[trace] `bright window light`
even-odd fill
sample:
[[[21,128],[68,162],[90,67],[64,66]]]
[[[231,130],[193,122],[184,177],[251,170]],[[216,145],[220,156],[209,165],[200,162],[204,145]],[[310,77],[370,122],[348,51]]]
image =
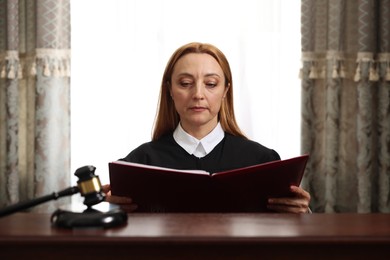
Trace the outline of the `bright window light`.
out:
[[[123,157],[139,145],[150,140],[153,123],[155,116],[161,79],[166,62],[175,49],[186,43],[196,41],[214,44],[224,52],[230,63],[233,75],[236,116],[240,126],[250,138],[277,151],[283,159],[300,155],[300,82],[298,78],[300,63],[300,1],[282,0],[248,0],[244,1],[222,0],[200,0],[196,1],[174,0],[71,0],[72,37],[71,116],[71,160],[72,175],[77,168],[86,165],[93,165],[97,167],[96,174],[100,176],[102,183],[109,183],[108,163]]]

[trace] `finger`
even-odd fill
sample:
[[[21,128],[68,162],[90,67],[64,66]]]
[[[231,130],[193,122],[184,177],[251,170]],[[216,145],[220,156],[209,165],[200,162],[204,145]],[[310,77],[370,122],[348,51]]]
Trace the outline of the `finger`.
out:
[[[110,195],[106,197],[106,201],[111,203],[118,204],[131,204],[133,202],[131,198],[127,197],[115,196]]]
[[[310,200],[310,193],[309,193],[303,189],[299,187],[295,186],[291,186],[290,189],[296,196],[302,197],[307,199]]]
[[[299,207],[289,206],[282,205],[278,204],[268,204],[267,207],[269,209],[277,212],[284,213],[295,213],[297,214],[301,213],[305,213],[308,211],[304,209]]]
[[[294,198],[272,198],[268,200],[268,205],[272,205],[286,207],[291,207],[301,209],[304,211],[307,211],[309,206],[309,204],[308,200],[304,199]]]
[[[139,206],[135,204],[131,204],[129,205],[121,205],[120,208],[126,212],[129,213],[134,212],[138,207]]]
[[[304,204],[304,200],[299,199],[295,198],[271,198],[269,199],[268,200],[268,204],[279,205],[293,206],[298,207],[302,204]]]
[[[103,184],[101,188],[104,193],[108,193],[111,189],[110,184],[105,184],[104,186]]]

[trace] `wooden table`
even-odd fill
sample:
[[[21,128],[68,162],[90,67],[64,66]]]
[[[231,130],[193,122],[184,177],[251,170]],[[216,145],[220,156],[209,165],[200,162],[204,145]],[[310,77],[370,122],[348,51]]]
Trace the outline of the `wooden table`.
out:
[[[390,214],[215,214],[144,214],[138,213],[130,214],[127,225],[109,229],[78,229],[70,230],[51,227],[50,214],[18,213],[0,219],[0,259],[107,259],[195,259],[274,259],[386,259],[390,259]]]

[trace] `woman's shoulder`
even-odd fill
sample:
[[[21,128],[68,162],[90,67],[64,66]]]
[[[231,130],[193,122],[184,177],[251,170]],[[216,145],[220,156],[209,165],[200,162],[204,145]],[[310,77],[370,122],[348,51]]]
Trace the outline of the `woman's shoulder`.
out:
[[[225,136],[225,145],[229,147],[233,148],[238,151],[245,151],[245,153],[256,155],[260,155],[262,157],[266,157],[269,161],[276,160],[280,160],[280,157],[278,153],[273,149],[267,147],[261,144],[260,143],[241,136],[237,136],[230,134],[226,133]]]

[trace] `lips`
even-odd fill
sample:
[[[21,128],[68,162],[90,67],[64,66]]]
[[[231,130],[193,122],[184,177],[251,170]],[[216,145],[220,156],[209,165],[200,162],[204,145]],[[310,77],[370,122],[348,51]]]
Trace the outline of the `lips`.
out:
[[[198,106],[192,106],[194,107],[190,107],[190,110],[197,112],[199,112],[203,111],[207,109],[206,107]]]

